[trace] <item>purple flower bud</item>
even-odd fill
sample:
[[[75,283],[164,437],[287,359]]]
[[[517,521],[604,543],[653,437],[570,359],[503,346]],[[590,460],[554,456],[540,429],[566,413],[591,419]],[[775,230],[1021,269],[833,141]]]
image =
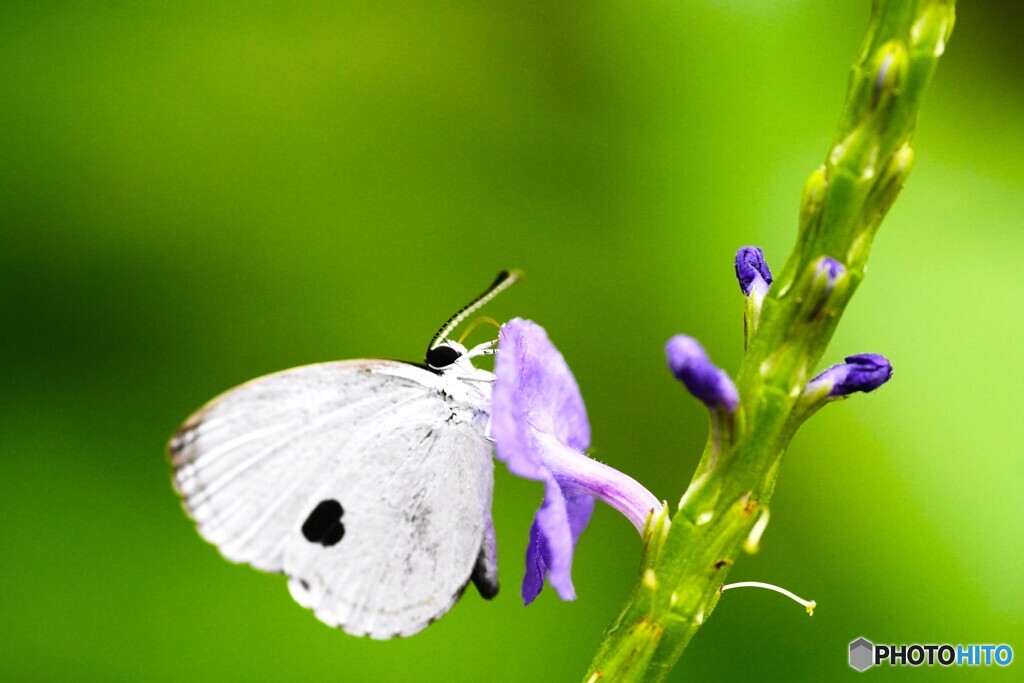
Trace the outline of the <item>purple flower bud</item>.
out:
[[[723,408],[732,413],[738,405],[738,394],[734,384],[727,374],[712,363],[702,346],[694,338],[680,334],[671,338],[667,343],[665,348],[668,365],[677,379],[683,382],[687,389],[710,409]]]
[[[811,280],[802,309],[802,315],[805,319],[814,320],[820,318],[824,312],[831,309],[834,299],[844,291],[848,280],[848,276],[846,268],[842,263],[831,257],[822,256],[809,266]]]
[[[817,291],[817,298],[816,309],[824,304],[835,287],[840,278],[844,276],[846,272],[845,266],[835,259],[826,256],[819,259],[815,264],[813,291]]]
[[[844,363],[833,365],[815,377],[808,385],[808,389],[813,390],[819,387],[828,386],[828,395],[832,397],[841,397],[857,392],[869,392],[879,387],[890,379],[893,373],[892,365],[885,357],[878,354],[859,354],[847,357]]]
[[[845,267],[838,261],[830,257],[822,257],[817,264],[817,269],[819,276],[823,276],[826,280],[828,287],[834,286],[836,281],[845,271]]]
[[[771,273],[765,260],[761,248],[748,246],[738,250],[735,261],[735,273],[743,294],[749,296],[751,292],[756,289],[763,295],[773,280]]]

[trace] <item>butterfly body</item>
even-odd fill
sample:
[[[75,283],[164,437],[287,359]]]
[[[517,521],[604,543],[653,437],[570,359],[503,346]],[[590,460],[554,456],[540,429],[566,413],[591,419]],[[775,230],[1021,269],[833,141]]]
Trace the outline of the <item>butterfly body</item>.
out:
[[[497,592],[497,569],[493,526],[490,515],[493,481],[492,445],[487,437],[492,373],[474,367],[464,348],[450,341],[443,344],[458,351],[451,363],[439,368],[382,360],[343,361],[304,366],[255,379],[214,399],[185,422],[168,445],[175,485],[200,533],[232,561],[287,575],[292,596],[321,620],[355,635],[385,638],[414,634],[449,610],[471,579],[488,599]]]

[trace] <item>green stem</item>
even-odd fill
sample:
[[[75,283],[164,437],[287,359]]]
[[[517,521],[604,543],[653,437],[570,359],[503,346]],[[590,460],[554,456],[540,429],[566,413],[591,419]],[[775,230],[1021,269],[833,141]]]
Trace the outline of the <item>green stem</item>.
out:
[[[803,191],[797,244],[766,296],[736,379],[741,400],[732,429],[714,429],[706,454],[714,448],[715,457],[702,462],[669,525],[666,511],[648,523],[639,580],[625,606],[606,632],[584,681],[663,681],[718,602],[723,583],[760,513],[766,511],[787,444],[807,412],[796,405],[799,395],[824,352],[841,315],[863,277],[864,268],[877,227],[902,188],[913,160],[911,144],[922,94],[931,79],[954,23],[954,0],[874,0],[869,27],[858,59],[852,69],[845,106],[827,162],[812,174]],[[846,269],[833,283],[823,278],[818,266],[825,255],[841,263]]]

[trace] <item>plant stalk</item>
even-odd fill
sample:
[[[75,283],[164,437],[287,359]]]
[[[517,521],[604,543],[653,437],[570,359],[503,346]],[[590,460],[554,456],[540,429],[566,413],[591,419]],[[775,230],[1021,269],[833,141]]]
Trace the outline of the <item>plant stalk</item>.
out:
[[[860,284],[875,232],[906,180],[913,160],[912,140],[922,95],[931,79],[953,27],[955,0],[874,0],[865,40],[851,73],[843,114],[825,163],[811,174],[803,191],[797,243],[764,300],[736,379],[740,402],[731,429],[714,430],[707,449],[717,448],[710,470],[703,461],[669,523],[669,508],[647,523],[639,579],[623,609],[606,631],[584,681],[663,681],[717,605],[729,569],[740,554],[759,516],[766,513],[785,450],[807,413],[797,405],[802,391],[825,351],[846,306]],[[835,277],[826,277],[822,259],[827,256],[843,266]]]

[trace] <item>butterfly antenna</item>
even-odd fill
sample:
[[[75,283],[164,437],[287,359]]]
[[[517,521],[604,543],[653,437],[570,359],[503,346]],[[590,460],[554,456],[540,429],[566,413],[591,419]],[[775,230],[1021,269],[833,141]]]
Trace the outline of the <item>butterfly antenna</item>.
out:
[[[449,318],[433,337],[428,347],[428,351],[434,348],[440,343],[446,340],[449,334],[468,317],[514,283],[523,276],[522,271],[514,269],[501,271],[493,283],[482,293]]]

